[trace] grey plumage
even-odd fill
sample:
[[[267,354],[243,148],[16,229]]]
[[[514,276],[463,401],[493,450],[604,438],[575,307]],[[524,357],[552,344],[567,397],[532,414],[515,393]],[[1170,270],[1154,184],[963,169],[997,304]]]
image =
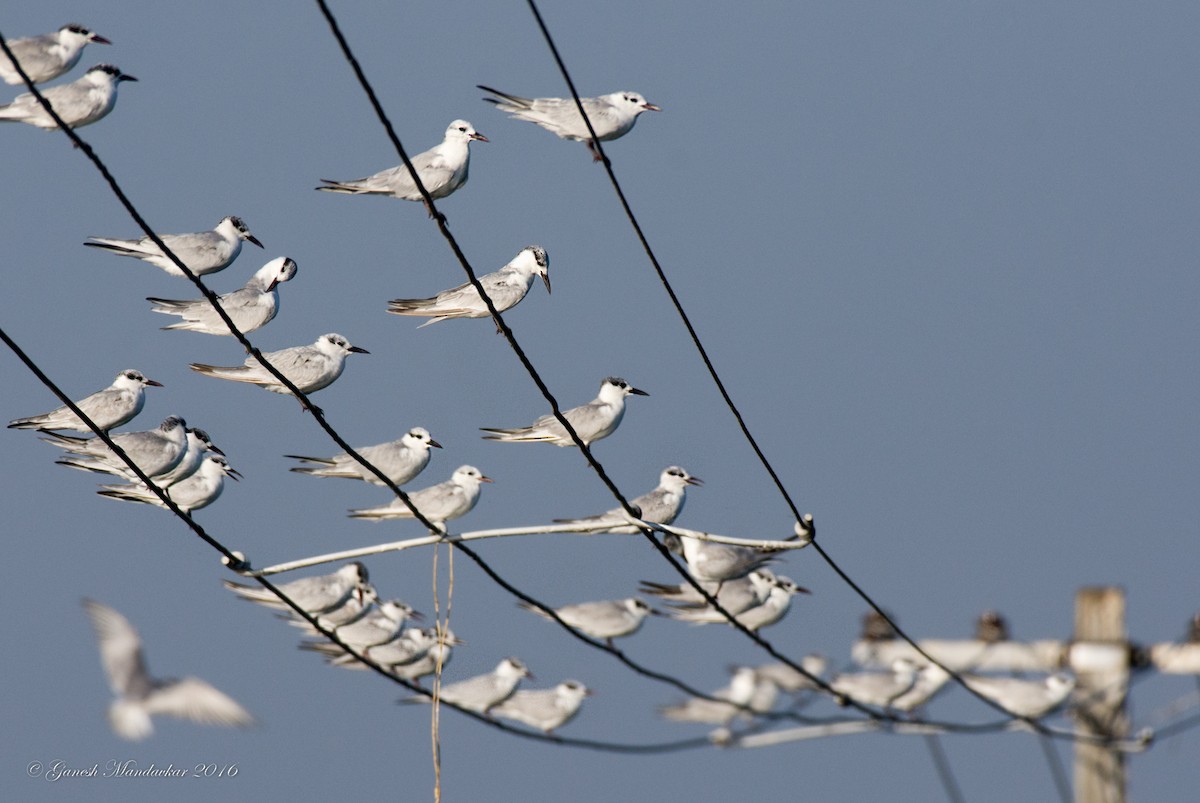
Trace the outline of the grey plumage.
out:
[[[74,129],[95,123],[110,113],[115,105],[118,85],[124,81],[138,81],[135,77],[123,73],[113,65],[97,65],[89,70],[84,76],[71,83],[58,85],[46,89],[40,92],[68,127]],[[0,121],[22,122],[47,130],[57,129],[58,125],[31,92],[17,96],[11,103],[0,107]]]
[[[157,234],[158,238],[195,276],[203,276],[223,270],[237,258],[241,251],[243,240],[262,248],[262,244],[250,231],[243,220],[236,216],[227,216],[211,231],[180,234]],[[91,237],[84,245],[124,256],[136,258],[158,267],[170,275],[181,277],[186,276],[149,237],[126,239]]]
[[[514,259],[499,270],[477,278],[498,312],[503,312],[515,306],[527,295],[535,276],[540,276],[549,294],[551,285],[548,275],[548,255],[541,246],[531,245],[521,250]],[[490,313],[474,285],[469,282],[441,292],[434,297],[395,299],[389,302],[388,312],[399,315],[431,317],[417,328],[453,318],[477,318],[488,317]]]
[[[111,44],[109,40],[77,24],[68,24],[51,33],[7,40],[7,45],[22,69],[34,84],[40,84],[58,77],[70,71],[78,62],[86,45],[90,43]],[[22,85],[24,81],[7,55],[0,51],[0,77],[9,85]]]
[[[562,413],[584,444],[588,445],[611,434],[620,424],[625,411],[625,399],[630,394],[646,396],[650,394],[628,384],[623,378],[609,377],[602,382],[597,398],[587,404],[567,410]],[[483,427],[482,431],[490,433],[483,439],[505,442],[545,442],[564,447],[576,445],[565,429],[551,413],[537,419],[528,427],[508,429]]]
[[[147,378],[139,371],[128,369],[118,374],[110,386],[75,402],[76,406],[104,432],[129,422],[144,408],[144,389],[149,386],[162,387],[161,383]],[[67,430],[91,434],[91,429],[67,407],[63,406],[44,414],[12,420],[7,427],[16,429]]]

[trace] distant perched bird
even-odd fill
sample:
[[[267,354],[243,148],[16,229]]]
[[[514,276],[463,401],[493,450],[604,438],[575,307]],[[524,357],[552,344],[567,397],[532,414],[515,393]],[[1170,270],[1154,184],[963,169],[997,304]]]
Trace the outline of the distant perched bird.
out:
[[[737,622],[753,632],[779,621],[789,610],[791,597],[798,593],[810,593],[807,589],[798,586],[787,577],[781,576],[773,578],[760,603],[745,608],[735,614],[730,610]],[[723,623],[728,621],[724,615],[715,609],[706,607],[698,609],[672,610],[671,617],[696,624]],[[719,602],[722,594],[717,594]]]
[[[777,556],[774,551],[701,540],[692,536],[682,536],[668,533],[663,542],[673,551],[682,554],[692,577],[699,582],[722,583],[742,577],[776,560]]]
[[[817,683],[808,676],[819,678],[828,670],[829,662],[824,656],[814,653],[805,656],[801,659],[799,665],[808,675],[800,672],[784,663],[772,663],[759,666],[755,669],[759,676],[769,677],[781,690],[790,693],[795,693],[818,688]]]
[[[170,416],[157,428],[152,430],[118,433],[111,436],[111,440],[153,481],[168,474],[183,460],[188,446],[186,422],[180,417]],[[85,439],[48,433],[41,439],[69,452],[58,460],[59,464],[78,469],[121,476],[130,482],[141,481],[124,460],[99,439]]]
[[[350,594],[341,604],[322,613],[312,614],[322,629],[332,631],[339,627],[361,619],[374,609],[374,605],[379,601],[377,593],[371,584],[364,582],[356,592]],[[312,636],[321,636],[320,631],[309,622],[293,612],[279,614],[290,625],[299,629]],[[331,642],[320,642],[337,649],[338,654],[343,651]],[[302,648],[307,649],[312,648],[301,644]]]
[[[998,611],[988,610],[982,613],[976,621],[975,639],[987,643],[995,643],[1009,640],[1009,632],[1007,620]]]
[[[438,642],[437,627],[420,629],[409,628],[393,639],[382,644],[368,647],[363,650],[363,654],[381,666],[387,668],[411,663],[424,657]],[[344,654],[330,662],[336,665],[351,666],[355,668],[367,668],[362,662],[358,661],[348,654]]]
[[[293,278],[297,272],[297,264],[288,257],[280,257],[270,261],[257,271],[241,289],[219,296],[220,305],[242,334],[254,331],[269,323],[277,313],[279,301],[278,285]],[[146,299],[154,303],[153,312],[181,316],[181,321],[161,328],[165,330],[185,330],[216,335],[232,336],[232,332],[218,314],[208,299],[177,300],[150,297]]]
[[[625,399],[629,394],[649,396],[647,392],[633,387],[620,377],[609,377],[602,381],[597,398],[587,404],[567,410],[562,413],[585,446],[608,436],[620,425],[625,411]],[[480,430],[493,434],[483,436],[484,439],[506,442],[547,442],[562,447],[576,445],[565,429],[551,413],[536,419],[530,427],[506,429],[484,427]]]
[[[425,518],[444,531],[446,521],[459,518],[470,512],[476,504],[480,495],[480,484],[494,482],[473,466],[465,465],[455,470],[450,479],[438,484],[409,494],[409,499]],[[350,517],[378,520],[414,517],[412,511],[398,498],[387,505],[373,508],[350,510]]]
[[[183,262],[194,275],[202,276],[223,270],[237,258],[241,251],[243,240],[262,248],[262,243],[252,235],[241,217],[227,216],[211,231],[181,234],[158,234],[159,238],[170,251]],[[109,238],[91,237],[84,245],[110,251],[118,255],[138,258],[160,268],[170,275],[181,277],[185,275],[148,237],[129,240]]]
[[[135,77],[122,73],[116,66],[102,64],[91,68],[82,77],[71,83],[58,85],[45,89],[41,93],[61,119],[73,130],[96,122],[109,114],[115,106],[118,84],[124,81],[138,81]],[[31,92],[19,96],[10,103],[0,107],[0,121],[22,122],[47,130],[57,129],[57,124]]]
[[[753,667],[734,667],[730,683],[710,695],[713,699],[694,697],[678,704],[660,707],[658,712],[665,718],[678,721],[718,724],[727,724],[740,714],[744,716],[748,715],[746,711],[755,695],[760,679]]]
[[[611,647],[613,639],[631,634],[639,630],[647,616],[656,612],[640,599],[633,597],[625,599],[577,603],[553,609],[555,614],[566,624],[593,638],[606,640]],[[520,607],[548,619],[552,619],[544,610],[527,603],[518,603]]]
[[[686,499],[687,485],[700,486],[704,481],[690,475],[686,470],[678,466],[670,466],[661,472],[658,486],[653,490],[635,498],[630,503],[631,507],[641,512],[640,518],[644,521],[660,524],[672,524],[682,510]],[[554,519],[555,523],[590,526],[588,532],[625,533],[637,533],[637,528],[629,524],[623,508],[613,508],[605,513],[588,517],[572,519]]]
[[[602,158],[593,145],[586,125],[578,110],[574,98],[528,98],[507,94],[483,85],[477,87],[497,97],[483,99],[516,119],[532,122],[564,139],[586,142],[596,162]],[[637,92],[615,92],[594,98],[580,98],[581,102],[598,140],[609,141],[623,136],[633,128],[637,118],[643,111],[661,111],[660,107],[648,102]]]
[[[714,583],[709,590],[723,609],[736,616],[763,604],[777,584],[777,578],[769,569],[759,568],[742,577],[721,584],[719,590]],[[667,614],[675,619],[697,623],[726,622],[724,616],[711,609],[703,597],[688,584],[684,583],[676,587],[648,584],[647,593],[657,594],[667,599],[674,608]]]
[[[408,663],[390,665],[390,671],[396,676],[413,682],[419,685],[420,678],[433,674],[438,671],[439,666],[444,669],[450,662],[453,654],[453,647],[463,643],[457,639],[449,628],[444,628],[439,641],[435,644],[421,657]],[[364,668],[361,664],[357,664],[360,668]]]
[[[529,670],[519,659],[510,657],[500,662],[492,672],[454,683],[442,685],[439,694],[440,700],[480,714],[487,714],[492,708],[505,700],[513,694],[522,678],[530,676]],[[419,696],[404,699],[400,702],[430,702],[430,697]]]
[[[203,460],[199,468],[187,478],[171,486],[167,491],[170,498],[181,510],[188,513],[209,506],[219,498],[223,490],[225,477],[229,476],[236,480],[242,476],[231,467],[223,456],[209,453]],[[97,493],[103,496],[119,500],[153,505],[166,508],[161,499],[144,485],[139,483],[121,486],[111,485],[103,486]]]
[[[469,142],[474,141],[488,142],[488,138],[475,131],[471,123],[460,119],[452,122],[446,130],[442,143],[409,159],[430,197],[436,200],[449,196],[467,182],[469,170]],[[380,195],[411,201],[424,201],[407,166],[401,164],[366,177],[348,181],[320,180],[326,185],[314,189],[343,194],[367,194]]]
[[[1006,677],[987,677],[972,675],[964,675],[964,680],[969,687],[997,703],[1015,715],[1035,719],[1045,716],[1063,704],[1074,689],[1076,680],[1066,673],[1056,673],[1039,680],[1028,680]]]
[[[491,709],[492,716],[519,722],[548,734],[572,720],[577,714],[585,698],[592,695],[592,691],[578,681],[566,680],[551,689],[517,691],[505,701]]]
[[[860,640],[869,642],[894,640],[899,637],[889,618],[877,611],[872,610],[862,615],[861,624]]]
[[[840,674],[832,679],[829,685],[835,692],[860,704],[889,708],[893,702],[913,688],[917,678],[917,667],[911,659],[899,658],[892,663],[890,672],[865,672]]]
[[[367,568],[360,562],[356,561],[343,566],[333,573],[300,579],[285,583],[275,584],[278,589],[304,610],[313,615],[327,612],[344,604],[352,594],[362,595],[370,586]],[[222,584],[243,599],[277,609],[288,611],[292,610],[273,593],[258,585],[245,585],[226,580]]]
[[[77,24],[67,24],[54,32],[42,35],[8,40],[7,45],[30,80],[36,85],[52,80],[70,71],[79,61],[83,50],[88,43],[111,44],[109,40]],[[25,83],[13,64],[4,53],[0,50],[0,76],[6,84],[17,85]]]
[[[535,276],[540,276],[550,294],[550,281],[548,275],[548,255],[541,246],[531,245],[521,250],[513,260],[497,271],[478,278],[497,311],[503,312],[515,306],[525,297],[532,285]],[[399,315],[432,317],[417,328],[453,318],[481,318],[490,316],[486,305],[474,286],[468,282],[442,292],[431,298],[395,299],[389,302],[388,312]],[[497,332],[501,331],[497,324]]]
[[[346,356],[351,353],[370,353],[365,349],[352,345],[342,336],[335,333],[327,333],[318,338],[313,345],[297,346],[263,354],[264,358],[303,392],[307,394],[324,388],[333,383],[342,373]],[[285,394],[291,392],[263,367],[255,356],[249,356],[242,366],[226,367],[195,363],[189,364],[192,369],[204,375],[227,380],[255,384],[270,392]]]
[[[145,377],[141,372],[130,369],[118,374],[111,385],[76,402],[76,406],[104,432],[123,425],[140,413],[144,405],[144,391],[147,386],[162,387],[161,383]],[[36,429],[48,431],[69,430],[84,433],[92,433],[91,429],[67,407],[63,406],[44,414],[13,420],[8,424],[8,428],[25,429]]]
[[[918,670],[913,684],[911,688],[891,701],[889,707],[904,712],[910,712],[922,706],[944,687],[950,678],[949,672],[939,666],[932,664],[928,664],[923,666]]]
[[[430,447],[443,448],[423,427],[414,427],[399,439],[386,443],[364,447],[355,447],[355,451],[378,469],[396,485],[402,485],[410,481],[423,471],[430,461]],[[290,471],[320,477],[336,477],[362,480],[378,486],[385,485],[378,478],[346,453],[340,453],[330,458],[321,458],[296,455],[284,455],[290,458],[316,464],[312,466],[294,466]]]
[[[102,662],[112,689],[117,698],[110,707],[108,714],[111,727],[117,735],[129,740],[141,740],[153,734],[152,715],[167,715],[204,724],[244,727],[254,724],[253,718],[241,705],[203,680],[191,677],[180,680],[152,678],[148,673],[139,635],[126,618],[113,609],[95,601],[84,599],[83,605],[97,634]]]
[[[350,648],[359,651],[372,646],[386,643],[399,635],[405,624],[411,618],[416,618],[420,615],[409,605],[399,600],[389,600],[378,605],[362,617],[338,627],[335,632],[339,639]]]

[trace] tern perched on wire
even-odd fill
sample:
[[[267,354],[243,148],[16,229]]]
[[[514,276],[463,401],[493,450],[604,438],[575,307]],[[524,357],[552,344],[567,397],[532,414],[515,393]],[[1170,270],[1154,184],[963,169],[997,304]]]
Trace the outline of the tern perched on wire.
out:
[[[828,683],[833,691],[860,704],[889,708],[893,702],[912,689],[917,679],[917,665],[909,658],[898,658],[891,663],[891,672],[864,672],[839,674]],[[847,703],[842,699],[841,704]]]
[[[969,687],[997,703],[1015,715],[1035,719],[1045,716],[1063,704],[1075,688],[1076,680],[1066,673],[1057,673],[1038,680],[1033,680],[1005,677],[987,677],[975,675],[964,676],[964,680]]]
[[[564,139],[585,142],[592,153],[595,161],[601,161],[601,156],[593,145],[586,125],[578,110],[574,98],[528,98],[512,95],[478,84],[478,88],[495,96],[483,99],[516,119],[532,122]],[[615,92],[594,98],[580,98],[581,103],[599,141],[609,141],[623,136],[633,128],[638,116],[645,111],[661,111],[660,107],[647,101],[637,92]]]
[[[620,377],[607,377],[601,384],[598,397],[587,404],[564,411],[562,415],[569,422],[585,446],[612,434],[620,424],[625,411],[625,399],[629,394],[647,396],[651,394],[633,387]],[[484,439],[505,442],[546,442],[562,447],[575,446],[574,442],[565,429],[551,413],[536,419],[530,427],[506,429],[484,427],[480,430],[491,434],[483,436]]]
[[[300,579],[276,585],[279,591],[296,603],[300,608],[312,615],[324,613],[343,605],[352,594],[363,595],[370,587],[368,571],[363,563],[356,561],[343,566],[333,573]],[[222,584],[243,599],[277,609],[288,611],[292,610],[272,592],[258,585],[245,585],[226,580]]]
[[[86,45],[90,43],[111,44],[109,40],[77,24],[67,24],[54,32],[42,35],[8,40],[7,45],[30,80],[36,85],[52,80],[70,71],[78,62]],[[9,85],[22,85],[24,81],[7,55],[0,51],[0,77]]]
[[[446,130],[443,141],[438,145],[409,159],[432,200],[437,200],[448,196],[464,185],[468,180],[470,154],[469,145],[471,141],[489,142],[488,138],[477,132],[469,122],[460,119],[452,122]],[[363,178],[345,181],[320,179],[326,186],[317,187],[316,190],[345,194],[381,195],[411,201],[424,201],[407,166],[401,164]]]
[[[513,694],[522,678],[531,677],[529,670],[518,658],[510,657],[500,662],[492,672],[477,676],[461,681],[441,686],[439,696],[440,700],[480,714],[488,714],[490,709],[502,702]],[[402,703],[426,703],[432,700],[424,695],[402,699]]]
[[[139,635],[126,618],[112,608],[85,598],[83,605],[97,635],[102,663],[117,699],[111,704],[108,714],[111,727],[118,736],[130,740],[143,739],[153,734],[152,715],[167,715],[204,724],[244,727],[254,724],[253,718],[241,705],[203,680],[191,676],[181,680],[152,678],[148,672]]]
[[[437,644],[437,629],[432,627],[422,629],[408,628],[392,639],[381,644],[362,648],[359,652],[384,668],[411,663],[424,657]],[[318,652],[327,657],[329,664],[354,669],[368,669],[369,667],[334,643],[327,641],[316,641],[301,643],[302,649]]]
[[[330,631],[360,619],[373,610],[375,604],[379,602],[377,592],[371,584],[365,582],[357,592],[350,594],[344,602],[333,608],[314,616],[321,628]],[[292,612],[280,614],[280,618],[287,620],[288,624],[314,636],[322,635],[319,630],[306,620]],[[341,648],[329,642],[323,642],[334,647],[340,652]],[[310,649],[302,644],[302,648]]]
[[[565,680],[551,689],[539,690],[523,690],[514,692],[508,699],[491,709],[491,714],[496,717],[516,721],[548,734],[572,720],[577,715],[585,698],[594,693],[579,681]]]
[[[187,423],[179,416],[170,416],[157,428],[152,430],[118,433],[111,436],[111,440],[152,480],[156,481],[169,473],[183,460],[188,447]],[[48,433],[41,439],[69,452],[55,462],[77,469],[118,475],[133,483],[141,482],[133,470],[104,443],[97,439],[86,439],[58,434]]]
[[[224,478],[228,476],[236,480],[242,475],[231,467],[223,456],[211,452],[202,461],[198,469],[185,479],[172,485],[168,491],[169,498],[184,512],[189,513],[209,506],[221,496],[224,486]],[[103,496],[119,500],[153,505],[166,508],[165,503],[145,485],[138,483],[126,485],[104,485],[97,493]]]
[[[243,240],[262,248],[262,244],[251,232],[243,220],[236,216],[227,216],[211,231],[181,234],[161,234],[157,235],[167,248],[197,277],[221,271],[234,261],[241,252]],[[137,239],[123,239],[91,237],[83,245],[110,251],[118,255],[136,258],[158,267],[172,276],[185,277],[183,273],[148,236]]]
[[[479,499],[482,483],[490,483],[494,481],[485,476],[475,466],[465,465],[455,470],[450,479],[438,484],[409,494],[409,499],[427,520],[444,532],[445,522],[462,517],[473,509]],[[387,505],[373,508],[350,510],[350,517],[378,520],[414,517],[412,511],[398,498]]]
[[[716,699],[709,699],[693,697],[682,703],[660,707],[659,712],[663,717],[676,721],[694,722],[713,724],[727,724],[740,714],[746,715],[744,708],[749,706],[755,695],[759,682],[759,678],[754,668],[742,666],[733,668],[730,683],[726,686],[713,692],[710,696]]]
[[[478,278],[497,311],[503,312],[515,306],[526,296],[532,285],[535,276],[540,276],[549,295],[551,286],[548,274],[548,255],[542,247],[533,244],[521,250],[514,259],[497,271]],[[490,315],[485,303],[473,285],[468,282],[442,292],[431,298],[395,299],[389,302],[388,312],[399,315],[431,317],[417,328],[453,318],[482,318]],[[497,323],[497,334],[502,331]]]
[[[181,461],[169,472],[158,479],[155,483],[165,489],[171,487],[193,475],[200,467],[204,458],[210,454],[224,455],[223,451],[213,443],[211,438],[206,431],[198,428],[187,427],[187,448]]]
[[[678,466],[670,466],[662,471],[658,485],[655,489],[632,500],[629,505],[640,512],[640,518],[646,522],[669,525],[676,519],[684,507],[687,486],[703,486],[703,481],[691,475],[684,469]],[[553,519],[555,523],[568,524],[574,526],[587,525],[589,533],[638,533],[637,527],[628,524],[628,517],[622,508],[614,508],[602,514],[574,519]]]
[[[301,392],[308,394],[329,386],[342,374],[346,356],[351,353],[369,353],[366,349],[351,345],[347,339],[337,333],[327,333],[318,338],[312,345],[297,346],[263,354],[264,358],[293,383]],[[244,360],[243,366],[223,367],[197,363],[189,364],[192,369],[204,375],[226,380],[255,384],[272,393],[286,394],[290,393],[253,355]]]
[[[668,533],[663,542],[673,551],[682,554],[688,566],[689,574],[698,581],[720,583],[736,579],[777,559],[775,552],[758,548],[744,547],[706,541],[690,536],[679,536]]]
[[[799,593],[809,594],[809,590],[795,584],[790,578],[779,576],[773,580],[759,604],[749,606],[733,615],[736,621],[751,631],[755,631],[780,621],[789,610],[792,597]],[[722,613],[712,608],[705,607],[699,609],[673,610],[670,615],[674,618],[696,624],[723,623],[728,621]],[[723,593],[718,593],[717,597],[719,602]]]
[[[700,586],[717,599],[718,604],[733,616],[763,604],[776,584],[777,579],[771,570],[760,568],[749,573],[743,577],[720,584],[702,582]],[[694,617],[708,610],[708,604],[704,597],[689,584],[665,585],[643,581],[643,592],[661,597],[673,607],[668,616],[686,621],[697,621]],[[725,621],[723,616],[718,615],[717,621]]]
[[[135,77],[123,73],[115,66],[103,64],[91,68],[80,78],[73,82],[48,88],[41,93],[68,127],[74,129],[95,123],[110,113],[116,104],[118,84],[125,81],[138,81]],[[22,122],[47,130],[57,129],[57,124],[31,92],[17,96],[11,103],[0,107],[0,121]]]
[[[605,640],[612,648],[612,639],[632,634],[640,629],[646,617],[658,613],[640,599],[634,597],[625,599],[588,602],[566,605],[552,610],[554,614],[566,624],[595,639]],[[539,607],[522,601],[518,606],[550,620],[551,616]]]
[[[123,425],[138,415],[144,407],[144,391],[146,387],[162,387],[161,383],[146,377],[139,371],[128,369],[118,374],[110,386],[75,402],[76,406],[104,432]],[[37,429],[46,431],[69,430],[84,433],[92,433],[91,429],[67,407],[63,406],[44,414],[12,420],[7,427],[18,429]]]
[[[809,674],[807,675],[782,662],[768,663],[757,667],[756,672],[762,677],[769,677],[780,690],[793,694],[818,688],[817,683],[810,677],[819,678],[829,669],[829,660],[816,652],[803,657],[798,665]]]
[[[219,296],[220,306],[242,333],[252,332],[266,325],[277,315],[279,301],[278,285],[293,278],[297,272],[296,262],[286,257],[277,257],[261,267],[241,289]],[[182,320],[162,328],[166,330],[184,330],[216,335],[232,336],[232,332],[218,314],[208,299],[177,300],[147,297],[154,305],[153,312],[179,316]]]
[[[356,652],[375,645],[384,644],[399,635],[405,624],[410,618],[415,619],[421,616],[409,605],[399,600],[390,600],[380,604],[360,618],[338,627],[335,632],[339,639]]]
[[[420,686],[420,678],[439,671],[439,667],[443,669],[449,664],[453,655],[453,647],[463,643],[457,639],[449,628],[443,628],[438,642],[429,648],[425,655],[408,663],[390,665],[391,672],[397,677],[408,680]],[[367,668],[361,664],[358,664],[357,668]]]
[[[423,471],[430,461],[430,448],[442,448],[441,444],[434,440],[428,431],[421,427],[414,427],[398,440],[371,446],[354,448],[356,452],[377,468],[397,486],[405,484],[413,479]],[[346,453],[340,453],[330,458],[321,458],[296,455],[284,456],[317,465],[292,467],[290,471],[318,477],[336,477],[362,480],[381,487],[385,484],[372,473]]]

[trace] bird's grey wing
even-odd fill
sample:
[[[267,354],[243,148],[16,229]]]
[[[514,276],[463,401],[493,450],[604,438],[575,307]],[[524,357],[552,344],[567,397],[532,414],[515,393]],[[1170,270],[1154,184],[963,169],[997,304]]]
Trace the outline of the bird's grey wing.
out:
[[[92,600],[84,600],[83,605],[97,635],[101,660],[109,679],[111,690],[118,696],[137,698],[149,693],[152,684],[147,671],[139,635],[125,617],[112,608]]]
[[[244,727],[254,724],[254,718],[237,702],[205,681],[191,676],[181,680],[168,682],[155,688],[145,700],[145,707],[148,713],[167,715],[204,724]]]

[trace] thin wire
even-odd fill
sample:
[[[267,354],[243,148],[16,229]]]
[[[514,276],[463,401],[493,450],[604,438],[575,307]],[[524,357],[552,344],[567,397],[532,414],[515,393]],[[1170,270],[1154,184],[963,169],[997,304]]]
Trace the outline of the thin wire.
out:
[[[1072,797],[1072,791],[1059,754],[1052,741],[1045,736],[1039,734],[1037,738],[1053,780],[1060,803],[1071,803]]]
[[[948,799],[953,803],[965,803],[965,798],[951,768],[948,757],[940,740],[936,734],[925,734],[924,740],[932,759],[938,776]]]
[[[627,200],[583,106],[582,101],[566,66],[534,0],[526,0],[547,45],[571,93],[577,108],[592,138],[592,145],[600,156],[611,182],[624,210],[659,278],[724,400],[737,421],[744,435],[773,481],[797,521],[802,521],[801,514],[774,469],[749,430],[743,418],[724,385],[646,238],[642,229]],[[891,624],[898,636],[908,642],[929,662],[948,672],[955,682],[993,708],[1015,719],[1025,719],[1036,729],[1041,727],[1027,718],[1019,717],[996,702],[970,688],[959,674],[947,668],[919,647],[864,590],[843,571],[816,540],[814,535],[812,544],[823,559],[867,604]]]

